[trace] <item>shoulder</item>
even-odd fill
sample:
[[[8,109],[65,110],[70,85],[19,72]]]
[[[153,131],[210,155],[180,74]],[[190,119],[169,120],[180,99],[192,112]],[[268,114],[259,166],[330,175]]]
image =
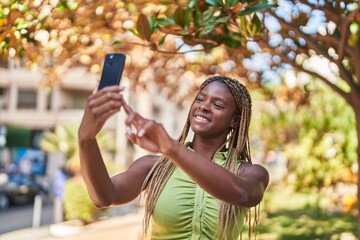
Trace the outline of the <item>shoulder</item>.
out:
[[[259,164],[255,164],[244,162],[243,161],[240,165],[238,172],[239,175],[242,176],[246,177],[248,176],[252,178],[257,179],[261,181],[266,185],[268,185],[269,179],[269,173],[266,168]]]

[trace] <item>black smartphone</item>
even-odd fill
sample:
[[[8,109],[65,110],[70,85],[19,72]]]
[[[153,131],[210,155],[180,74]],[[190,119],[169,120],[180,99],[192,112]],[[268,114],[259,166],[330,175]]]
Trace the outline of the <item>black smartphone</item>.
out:
[[[123,71],[126,57],[126,55],[121,53],[110,53],[105,56],[102,73],[98,89],[99,90],[105,87],[115,85],[119,85]]]

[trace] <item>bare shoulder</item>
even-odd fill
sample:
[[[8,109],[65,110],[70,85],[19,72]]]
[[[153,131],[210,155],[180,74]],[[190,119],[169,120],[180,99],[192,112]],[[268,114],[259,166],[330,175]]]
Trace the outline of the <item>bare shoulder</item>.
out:
[[[259,164],[253,164],[244,162],[240,164],[240,165],[238,173],[241,176],[247,176],[252,177],[261,181],[266,185],[268,184],[269,180],[269,173],[266,168]]]

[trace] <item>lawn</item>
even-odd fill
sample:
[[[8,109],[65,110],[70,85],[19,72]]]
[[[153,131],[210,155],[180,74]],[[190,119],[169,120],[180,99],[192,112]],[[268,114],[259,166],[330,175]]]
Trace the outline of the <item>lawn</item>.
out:
[[[261,213],[260,222],[258,226],[257,237],[258,240],[355,240],[357,229],[357,220],[355,216],[349,214],[331,213],[321,203],[327,200],[323,198],[319,198],[318,194],[293,193],[289,189],[281,187],[282,188],[271,188],[267,193],[261,206]],[[247,239],[246,228],[243,234],[243,239]]]

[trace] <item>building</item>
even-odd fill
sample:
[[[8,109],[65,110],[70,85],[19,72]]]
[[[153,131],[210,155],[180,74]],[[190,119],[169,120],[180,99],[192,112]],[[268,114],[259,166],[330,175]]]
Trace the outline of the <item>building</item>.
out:
[[[74,68],[65,73],[57,84],[50,88],[41,84],[43,75],[40,71],[32,71],[21,66],[20,62],[13,60],[6,66],[0,67],[0,124],[7,126],[17,126],[28,129],[30,133],[30,140],[28,147],[37,147],[39,138],[44,130],[53,129],[59,125],[70,123],[79,123],[83,114],[83,110],[86,100],[96,86],[99,76],[88,73],[86,69],[80,67]],[[132,95],[130,99],[133,103],[134,108],[146,117],[151,118],[163,123],[171,135],[176,138],[180,132],[186,116],[181,110],[161,97],[161,94],[151,94],[143,92],[144,93],[125,93],[125,97],[129,99],[129,94]],[[106,127],[115,132],[115,138],[117,149],[117,153],[114,158],[118,162],[127,167],[131,161],[145,152],[140,149],[131,147],[125,137],[125,131],[124,124],[125,116],[122,112],[107,120]],[[47,174],[51,176],[55,170],[64,160],[59,160],[61,153],[49,156],[47,170]],[[123,75],[122,84],[129,84],[129,80]],[[5,158],[10,155],[3,152],[2,155]]]

